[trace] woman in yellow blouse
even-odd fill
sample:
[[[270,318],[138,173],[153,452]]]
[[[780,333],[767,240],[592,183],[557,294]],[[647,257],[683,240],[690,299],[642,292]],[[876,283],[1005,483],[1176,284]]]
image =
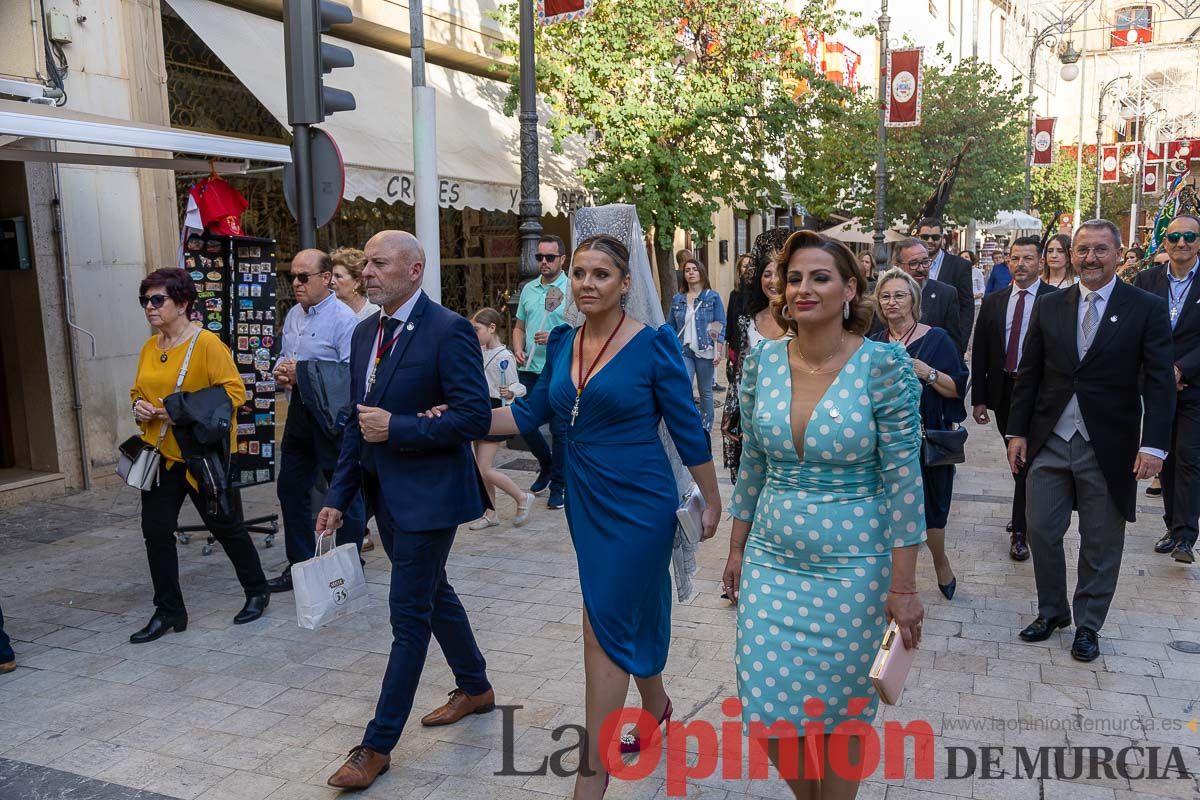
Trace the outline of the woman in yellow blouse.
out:
[[[239,502],[233,501],[229,513],[213,509],[199,490],[197,480],[188,473],[163,400],[175,392],[176,383],[193,338],[195,343],[180,392],[194,392],[212,387],[223,387],[233,404],[234,418],[230,436],[231,453],[236,446],[236,411],[246,400],[246,392],[231,353],[218,336],[190,322],[190,314],[197,301],[196,287],[187,272],[173,267],[152,272],[141,282],[139,302],[155,332],[143,345],[131,394],[133,412],[146,443],[157,444],[163,425],[167,425],[160,447],[162,456],[159,477],[153,488],[142,493],[141,523],[154,590],[155,613],[147,625],[129,637],[132,643],[145,643],[159,638],[171,630],[185,631],[188,619],[181,592],[175,538],[179,512],[185,497],[190,497],[205,524],[232,561],[247,598],[244,607],[233,619],[236,625],[260,618],[270,598],[256,549],[246,529]]]

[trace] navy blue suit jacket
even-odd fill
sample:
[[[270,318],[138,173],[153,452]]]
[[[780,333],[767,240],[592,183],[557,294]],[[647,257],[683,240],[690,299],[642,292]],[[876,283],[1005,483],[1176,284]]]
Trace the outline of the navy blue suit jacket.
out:
[[[351,389],[353,402],[382,408],[392,413],[387,442],[373,444],[362,440],[356,411],[347,423],[338,462],[325,504],[344,511],[362,485],[364,470],[372,471],[378,483],[378,495],[368,498],[378,516],[381,508],[400,531],[425,531],[450,528],[482,516],[486,497],[470,444],[488,434],[491,421],[491,408],[478,339],[471,324],[464,318],[422,295],[400,331],[399,339],[381,363],[371,394],[364,399],[367,360],[373,359],[380,317],[370,316],[355,328],[351,351]],[[438,418],[421,418],[417,414],[441,403],[450,407]]]

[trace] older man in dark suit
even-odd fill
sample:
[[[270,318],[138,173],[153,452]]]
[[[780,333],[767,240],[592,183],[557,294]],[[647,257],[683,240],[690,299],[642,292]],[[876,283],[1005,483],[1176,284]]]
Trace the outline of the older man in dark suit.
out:
[[[327,782],[340,789],[365,789],[390,766],[390,756],[409,717],[431,637],[436,638],[457,683],[446,704],[422,718],[422,725],[442,725],[494,709],[494,694],[465,609],[447,579],[446,564],[458,524],[480,517],[487,501],[470,445],[487,434],[492,416],[477,336],[468,321],[431,300],[421,289],[425,254],[416,238],[403,231],[383,231],[368,240],[363,276],[369,298],[381,307],[381,313],[363,320],[355,330],[351,350],[352,396],[361,400],[346,427],[341,453],[317,526],[319,530],[337,530],[347,508],[362,489],[379,526],[380,538],[392,564],[389,600],[393,640],[376,710],[362,741]],[[436,420],[419,416],[421,411],[445,403],[450,409]]]
[[[1013,266],[1014,284],[1011,291],[996,292],[983,298],[977,319],[972,356],[972,395],[973,417],[978,424],[989,423],[988,409],[995,412],[997,427],[1002,437],[1007,434],[1015,378],[1036,299],[1056,289],[1040,280],[1040,242],[1038,237],[1021,237],[1014,241],[1010,250],[1010,262]],[[1026,475],[1023,469],[1014,474],[1015,484],[1011,521],[1008,527],[1010,535],[1010,557],[1020,562],[1029,558],[1026,534]]]
[[[970,329],[962,329],[957,291],[954,287],[931,278],[928,273],[932,260],[924,243],[914,237],[897,242],[893,250],[893,265],[902,269],[916,280],[921,289],[921,323],[942,328],[948,333],[961,352],[965,350],[965,342],[969,337]],[[973,298],[969,297],[973,311]]]
[[[1177,399],[1169,451],[1161,476],[1166,532],[1155,546],[1156,552],[1171,553],[1175,561],[1190,564],[1195,561],[1193,550],[1197,540],[1200,511],[1200,281],[1195,280],[1200,268],[1200,218],[1181,214],[1170,221],[1164,241],[1168,262],[1141,272],[1134,278],[1134,285],[1167,300],[1172,334]]]
[[[959,339],[955,337],[961,353],[965,353],[975,314],[971,264],[966,259],[948,252],[944,249],[945,240],[943,223],[939,220],[925,217],[916,225],[916,237],[924,243],[928,250],[931,261],[927,277],[954,287],[957,294],[958,317],[963,337]]]
[[[1043,641],[1075,620],[1076,631],[1071,653],[1076,660],[1090,662],[1099,656],[1098,632],[1105,620],[1116,586],[1122,557],[1126,521],[1134,522],[1137,481],[1157,474],[1167,453],[1176,397],[1167,302],[1121,281],[1115,275],[1121,260],[1121,236],[1115,225],[1103,219],[1083,223],[1073,238],[1072,259],[1080,273],[1081,284],[1041,297],[1035,304],[1019,365],[1008,429],[1009,464],[1014,475],[1028,463],[1027,511],[1038,596],[1038,617],[1019,634],[1026,641]],[[1063,539],[1075,507],[1079,512],[1080,545],[1077,583],[1073,606],[1068,603]]]

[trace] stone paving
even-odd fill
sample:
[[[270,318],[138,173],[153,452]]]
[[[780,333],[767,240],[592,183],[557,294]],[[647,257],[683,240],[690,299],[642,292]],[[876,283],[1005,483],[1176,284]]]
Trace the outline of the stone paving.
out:
[[[264,620],[243,627],[230,624],[242,595],[224,555],[203,556],[198,539],[180,549],[182,580],[191,618],[188,630],[139,647],[126,640],[151,614],[151,592],[138,525],[136,493],[110,488],[21,506],[0,517],[0,599],[21,667],[0,679],[0,798],[305,800],[337,796],[323,782],[358,741],[373,709],[390,642],[386,598],[390,571],[380,547],[366,557],[373,607],[313,633],[297,627],[290,595],[276,596]],[[936,734],[934,779],[884,780],[882,770],[863,786],[860,797],[915,800],[951,797],[1124,799],[1198,796],[1196,779],[1142,780],[1100,773],[1095,779],[1012,778],[1016,747],[1153,747],[1178,746],[1188,770],[1200,773],[1200,735],[1195,729],[1200,657],[1169,647],[1170,641],[1200,641],[1200,568],[1187,568],[1151,551],[1160,527],[1158,502],[1142,495],[1139,521],[1128,535],[1118,595],[1101,638],[1102,658],[1086,666],[1069,658],[1069,632],[1034,646],[1015,638],[1034,612],[1033,562],[1011,562],[1004,530],[1011,484],[996,431],[972,426],[969,463],[960,469],[948,540],[959,592],[951,603],[938,594],[929,557],[921,558],[920,584],[927,611],[924,642],[900,707],[882,709],[879,721],[927,720]],[[579,592],[574,558],[562,513],[546,509],[541,498],[528,526],[460,532],[448,566],[452,581],[471,615],[500,703],[524,706],[510,716],[512,765],[525,773],[576,739],[572,733],[555,742],[552,730],[583,721],[583,679]],[[453,689],[451,675],[435,645],[391,770],[363,795],[369,798],[535,800],[570,795],[570,777],[503,774],[505,716],[492,712],[446,728],[422,729],[415,721]],[[674,608],[672,644],[664,678],[679,718],[725,722],[720,700],[734,695],[732,610],[717,594],[728,534],[728,521],[701,553],[697,597]],[[791,797],[781,780],[722,779],[720,772],[689,784],[687,796],[709,800]],[[949,748],[1006,747],[999,764],[1008,778],[946,777]],[[667,796],[663,764],[637,782],[615,781],[607,797],[647,799]],[[246,492],[247,513],[271,513],[275,504],[272,486]],[[530,481],[528,454],[502,452],[518,484]],[[285,561],[281,542],[261,552],[268,574],[276,574]],[[500,517],[510,519],[514,505],[505,497]],[[1074,559],[1076,534],[1069,534],[1068,551]],[[1146,764],[1146,749],[1129,763]]]

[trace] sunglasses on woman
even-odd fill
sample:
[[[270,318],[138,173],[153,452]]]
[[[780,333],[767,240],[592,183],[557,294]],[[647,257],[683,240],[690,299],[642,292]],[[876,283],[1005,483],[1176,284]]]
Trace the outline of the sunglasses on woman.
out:
[[[144,309],[148,302],[154,309],[160,309],[165,303],[169,299],[167,295],[158,294],[147,296],[143,295],[138,297],[139,307]]]
[[[1181,239],[1188,244],[1194,244],[1200,236],[1200,234],[1189,231],[1187,232],[1173,232],[1165,235],[1165,239],[1172,244],[1178,243]]]

